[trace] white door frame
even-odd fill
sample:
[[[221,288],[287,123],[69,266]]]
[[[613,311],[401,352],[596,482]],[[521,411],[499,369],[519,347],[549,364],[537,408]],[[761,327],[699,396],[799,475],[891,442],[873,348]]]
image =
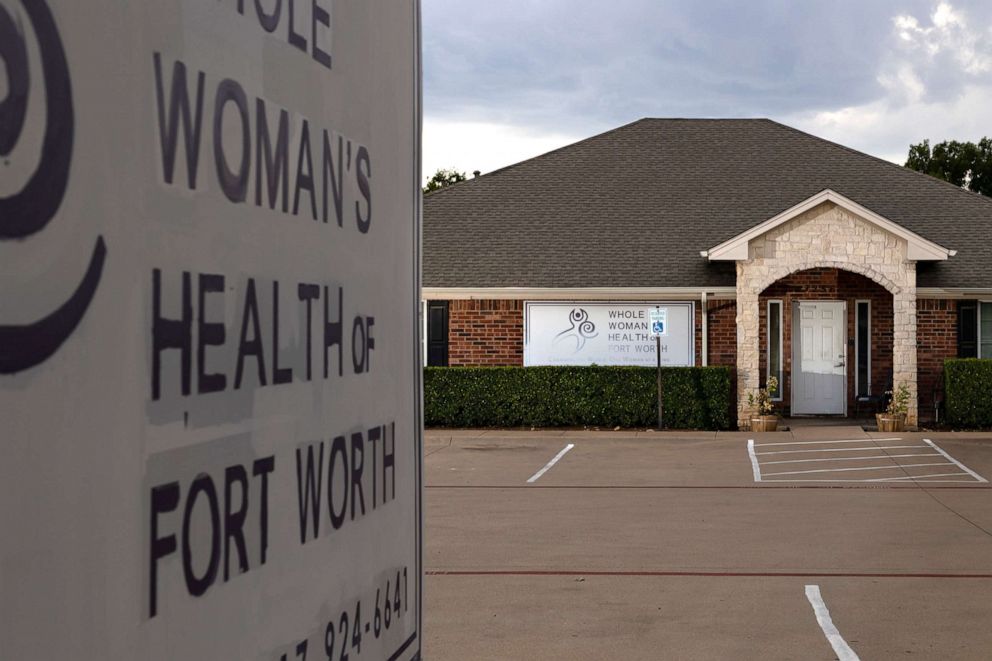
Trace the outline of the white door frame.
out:
[[[844,351],[844,382],[842,399],[843,405],[843,417],[848,417],[849,360],[848,351],[848,308],[846,300],[834,299],[793,299],[792,326],[791,332],[792,342],[790,373],[790,410],[794,412],[797,383],[796,373],[801,363],[801,339],[799,311],[801,303],[817,304],[822,303],[838,303],[842,305],[843,328],[842,344]],[[806,416],[829,415],[836,418],[837,414],[814,414],[799,413],[800,416]]]

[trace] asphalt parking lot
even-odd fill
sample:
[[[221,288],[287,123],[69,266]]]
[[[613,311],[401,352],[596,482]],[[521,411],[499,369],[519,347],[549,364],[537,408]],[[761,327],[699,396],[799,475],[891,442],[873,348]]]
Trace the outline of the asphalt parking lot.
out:
[[[425,658],[436,659],[987,659],[992,657],[992,493],[992,436],[965,434],[867,434],[850,426],[753,435],[734,433],[427,431],[425,447]]]

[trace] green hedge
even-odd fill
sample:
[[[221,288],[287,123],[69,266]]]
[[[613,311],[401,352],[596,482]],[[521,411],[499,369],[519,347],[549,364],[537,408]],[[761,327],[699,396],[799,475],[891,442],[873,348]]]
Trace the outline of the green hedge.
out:
[[[654,368],[630,367],[427,367],[424,376],[425,425],[445,427],[590,426],[654,427],[656,423],[657,376]],[[680,429],[726,429],[730,427],[732,399],[730,367],[672,367],[663,369],[664,415],[665,427]]]
[[[992,359],[951,359],[944,362],[945,403],[947,420],[951,426],[964,428],[985,428],[992,427]]]

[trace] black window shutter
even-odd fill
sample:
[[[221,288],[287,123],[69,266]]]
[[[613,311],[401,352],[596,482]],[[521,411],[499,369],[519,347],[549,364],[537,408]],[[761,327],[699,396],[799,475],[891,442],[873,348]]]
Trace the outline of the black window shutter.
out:
[[[429,301],[427,305],[427,366],[448,366],[449,361],[448,352],[448,301]]]
[[[974,300],[959,300],[958,305],[958,358],[976,358],[978,354],[978,303]]]

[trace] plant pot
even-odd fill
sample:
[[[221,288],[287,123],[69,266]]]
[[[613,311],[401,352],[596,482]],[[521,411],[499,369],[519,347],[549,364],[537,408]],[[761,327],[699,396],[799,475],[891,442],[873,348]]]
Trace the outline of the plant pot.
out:
[[[876,419],[879,432],[901,432],[905,431],[905,427],[906,413],[895,414],[885,413],[876,413]]]
[[[751,416],[751,431],[756,432],[773,432],[777,430],[778,419],[778,415],[760,415],[760,416]]]

